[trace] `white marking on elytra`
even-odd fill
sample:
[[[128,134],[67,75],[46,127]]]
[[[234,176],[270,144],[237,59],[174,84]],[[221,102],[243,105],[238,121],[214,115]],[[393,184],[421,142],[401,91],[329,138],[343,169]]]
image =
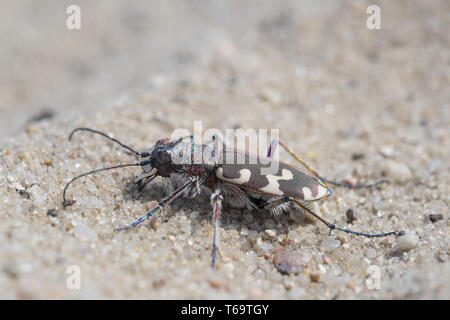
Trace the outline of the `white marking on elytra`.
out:
[[[281,195],[285,194],[280,190],[279,180],[292,180],[293,178],[293,174],[290,170],[286,169],[282,169],[282,173],[281,176],[273,175],[266,175],[267,180],[268,179],[269,183],[265,186],[261,188],[259,188],[259,190],[270,194],[277,195]]]
[[[317,200],[323,198],[328,193],[327,188],[326,188],[319,184],[317,187],[318,191],[318,193],[315,197],[312,195],[312,191],[308,187],[304,187],[302,188],[303,196],[303,200],[309,200],[307,201]]]
[[[239,171],[240,176],[237,178],[225,178],[223,175],[223,168],[219,167],[216,172],[216,174],[219,179],[227,181],[238,184],[242,184],[241,185],[249,182],[251,175],[251,171],[248,169],[243,169]]]
[[[319,184],[317,188],[318,188],[318,193],[316,197],[316,199],[320,199],[326,196],[327,194],[328,196],[328,189],[325,187]]]
[[[303,193],[303,199],[306,200],[314,200],[314,196],[313,198],[311,190],[307,187],[303,187],[302,189]]]

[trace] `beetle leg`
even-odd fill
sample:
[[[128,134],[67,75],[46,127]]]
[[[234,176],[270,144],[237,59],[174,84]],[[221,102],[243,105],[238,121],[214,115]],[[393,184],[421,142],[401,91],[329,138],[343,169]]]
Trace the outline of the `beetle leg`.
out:
[[[330,230],[330,235],[332,230],[337,229],[337,230],[356,235],[363,236],[370,238],[377,237],[383,237],[391,235],[399,236],[403,234],[405,232],[401,231],[393,231],[384,233],[374,234],[364,233],[344,228],[337,226],[336,225],[329,222],[315,213],[303,203],[300,201],[294,198],[290,197],[288,197],[289,200],[295,203],[305,210],[307,212],[319,220],[327,226]]]
[[[219,225],[219,217],[221,213],[222,209],[223,196],[220,190],[216,190],[211,196],[211,202],[213,207],[214,219],[214,236],[213,240],[212,261],[212,268],[215,269],[216,257],[218,249]]]
[[[389,180],[385,179],[382,179],[377,181],[373,183],[367,184],[352,185],[347,183],[342,183],[333,181],[326,178],[317,173],[315,170],[300,157],[293,152],[289,147],[282,142],[278,141],[279,144],[292,156],[319,179],[321,180],[321,182],[332,184],[337,186],[344,187],[351,189],[357,189],[374,187],[375,186],[384,183],[389,183]]]
[[[158,176],[154,175],[152,176],[146,177],[143,179],[142,179],[137,182],[138,187],[138,191],[141,192],[146,186],[148,184]]]
[[[273,139],[269,148],[267,152],[267,157],[271,159],[272,159],[274,151],[278,144],[278,140],[274,139]]]
[[[272,215],[276,216],[287,210],[289,208],[290,202],[285,198],[287,197],[283,197],[279,198],[274,198],[269,200],[265,202],[264,207],[264,209],[269,211]]]
[[[321,180],[327,183],[332,184],[336,186],[345,187],[351,189],[355,189],[368,188],[376,186],[383,183],[389,183],[391,182],[387,179],[381,179],[375,182],[367,184],[360,184],[354,185],[346,183],[342,183],[329,180],[328,179],[324,177],[320,177]]]
[[[161,209],[164,209],[165,205],[175,198],[180,195],[182,191],[191,185],[196,182],[197,178],[192,178],[192,179],[179,188],[171,194],[159,202],[158,206],[157,206],[151,210],[145,215],[136,220],[131,224],[128,226],[122,227],[115,229],[118,231],[127,230],[131,229],[135,227],[149,218],[155,213]]]

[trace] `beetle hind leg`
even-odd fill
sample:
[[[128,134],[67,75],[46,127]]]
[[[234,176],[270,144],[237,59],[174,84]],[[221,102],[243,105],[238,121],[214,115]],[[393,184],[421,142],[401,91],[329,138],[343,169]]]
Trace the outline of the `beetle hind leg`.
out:
[[[306,210],[302,207],[298,205],[294,202],[293,205],[293,209],[295,209],[290,212],[290,217],[295,221],[303,223],[306,222],[311,223],[315,221],[314,217]],[[318,202],[314,201],[305,201],[297,200],[308,209],[315,213],[315,214],[319,215],[321,214],[320,209]]]
[[[354,185],[347,183],[338,182],[330,180],[323,176],[322,176],[316,171],[292,150],[288,146],[282,142],[277,140],[274,140],[268,152],[268,157],[270,152],[271,154],[278,143],[293,157],[299,162],[322,182],[331,184],[336,186],[345,187],[351,189],[357,189],[368,188],[376,186],[383,183],[389,183],[389,180],[383,179],[377,181],[373,183],[365,184]]]
[[[401,231],[393,231],[382,233],[375,233],[375,234],[359,232],[360,231],[355,231],[345,228],[341,227],[329,222],[311,210],[302,202],[298,200],[293,198],[289,198],[289,200],[295,203],[301,207],[307,212],[326,225],[329,229],[331,235],[331,231],[335,229],[344,232],[349,233],[354,235],[363,236],[370,238],[379,237],[384,237],[392,235],[396,236],[400,236],[405,232]]]
[[[290,206],[290,202],[285,198],[287,197],[275,197],[277,198],[272,198],[266,201],[265,202],[262,206],[262,208],[269,211],[271,215],[276,216],[277,216],[288,210]]]

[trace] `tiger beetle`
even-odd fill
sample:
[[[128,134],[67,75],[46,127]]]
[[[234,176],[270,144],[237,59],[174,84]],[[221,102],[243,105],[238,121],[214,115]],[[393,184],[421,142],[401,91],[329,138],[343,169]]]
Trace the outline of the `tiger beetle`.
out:
[[[194,161],[195,150],[205,151],[211,146],[193,143],[193,136],[184,137],[174,140],[167,138],[158,140],[152,148],[145,152],[139,152],[102,132],[88,128],[75,128],[69,136],[69,141],[77,131],[86,131],[100,135],[116,143],[141,158],[141,162],[123,164],[92,170],[74,177],[66,185],[63,192],[63,207],[73,205],[74,200],[66,200],[66,193],[69,185],[79,178],[102,171],[134,166],[139,166],[144,171],[134,180],[141,190],[149,183],[157,177],[168,178],[173,175],[181,178],[178,188],[160,201],[156,207],[152,209],[129,225],[115,229],[119,231],[128,230],[137,226],[165,207],[169,202],[181,195],[194,197],[201,193],[201,185],[211,190],[211,202],[214,220],[214,230],[212,256],[212,267],[215,268],[216,256],[218,249],[218,236],[219,218],[222,213],[222,203],[226,198],[233,207],[253,209],[259,208],[268,210],[272,215],[277,215],[287,210],[292,206],[296,209],[312,215],[327,226],[330,232],[334,229],[355,235],[369,237],[383,237],[391,235],[397,236],[402,235],[403,231],[395,231],[372,234],[355,231],[341,227],[329,222],[314,212],[312,203],[326,198],[333,193],[328,184],[354,189],[373,187],[389,181],[385,179],[370,184],[354,185],[332,181],[320,175],[310,166],[281,141],[273,140],[270,146],[264,164],[261,157],[240,151],[223,149],[223,159],[229,159],[230,153],[232,159],[239,154],[246,160],[242,163],[218,161],[217,140],[210,149],[210,158],[199,163]],[[277,145],[281,146],[310,172],[277,161],[277,171],[273,174],[261,174],[261,168],[275,161],[272,154]],[[173,161],[181,158],[191,161]]]

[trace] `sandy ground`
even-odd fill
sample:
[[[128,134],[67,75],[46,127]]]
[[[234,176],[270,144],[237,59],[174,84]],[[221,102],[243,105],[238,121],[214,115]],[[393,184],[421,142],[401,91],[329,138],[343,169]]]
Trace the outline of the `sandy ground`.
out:
[[[0,297],[11,299],[45,298],[230,299],[373,299],[450,299],[449,138],[448,130],[450,119],[449,5],[447,1],[381,1],[382,30],[367,30],[366,25],[368,1],[274,2],[249,1],[172,3],[154,2],[148,9],[142,1],[131,7],[120,2],[81,3],[83,19],[81,32],[67,31],[64,25],[66,3],[60,2],[2,1],[0,79],[1,143],[0,152]],[[367,181],[388,177],[392,183],[375,188],[355,191],[335,188],[333,197],[319,203],[322,216],[340,225],[366,232],[406,230],[409,238],[367,239],[334,232],[329,236],[325,226],[308,220],[295,222],[287,214],[272,218],[268,212],[239,210],[225,205],[220,230],[221,257],[216,271],[210,268],[213,229],[208,190],[195,199],[176,199],[165,211],[138,228],[119,234],[113,229],[139,217],[164,196],[163,180],[157,180],[140,194],[132,182],[140,170],[133,168],[103,173],[80,180],[69,189],[69,196],[78,201],[71,207],[62,209],[62,188],[75,175],[94,168],[135,159],[117,146],[97,136],[80,133],[70,142],[66,139],[72,128],[86,126],[102,130],[142,150],[179,127],[193,130],[193,121],[202,120],[204,128],[280,129],[280,138],[329,179]],[[282,248],[302,262],[297,273],[283,274],[273,264],[274,255]],[[358,218],[350,225],[345,214],[352,207]],[[31,120],[47,109],[52,111],[52,116]],[[295,161],[284,152],[279,157],[294,165]],[[73,288],[75,275],[80,275],[80,289]],[[433,223],[429,215],[443,216]],[[55,218],[47,210],[56,208]]]

